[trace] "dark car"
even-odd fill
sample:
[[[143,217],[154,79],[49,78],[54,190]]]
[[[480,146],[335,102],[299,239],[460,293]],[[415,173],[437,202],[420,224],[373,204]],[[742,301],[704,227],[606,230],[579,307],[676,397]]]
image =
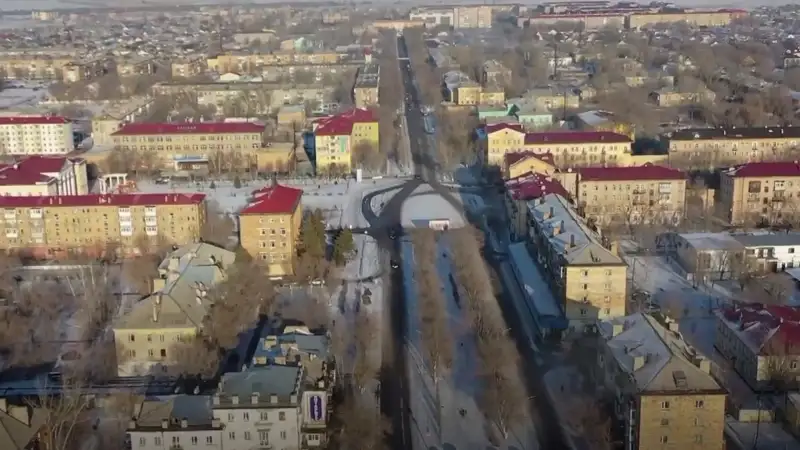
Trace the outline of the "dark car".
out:
[[[395,269],[399,268],[399,265],[397,261],[393,260],[391,260],[391,264],[390,262],[392,268]]]

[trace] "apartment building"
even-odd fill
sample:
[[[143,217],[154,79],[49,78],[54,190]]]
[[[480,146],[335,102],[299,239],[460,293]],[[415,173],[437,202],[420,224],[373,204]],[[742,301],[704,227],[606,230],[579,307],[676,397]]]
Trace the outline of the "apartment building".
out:
[[[598,327],[599,347],[597,353],[596,377],[606,397],[614,406],[614,422],[624,433],[624,447],[637,450],[675,448],[705,450],[721,450],[725,448],[725,413],[726,393],[710,374],[710,361],[701,355],[683,339],[675,322],[668,318],[637,313],[626,317],[619,317],[601,321]]]
[[[152,89],[155,95],[187,95],[196,100],[199,105],[208,106],[212,105],[220,109],[231,102],[241,100],[244,96],[252,104],[256,105],[256,113],[265,114],[284,105],[297,104],[304,104],[309,101],[323,104],[332,102],[336,87],[317,84],[268,83],[250,82],[220,82],[198,83],[173,83],[156,84]]]
[[[31,156],[10,164],[0,164],[0,195],[9,196],[49,196],[86,195],[89,191],[86,160],[79,158]]]
[[[462,106],[474,106],[480,104],[482,89],[481,85],[476,82],[469,80],[461,80],[458,85],[451,90],[451,101],[457,105]]]
[[[717,322],[714,346],[729,362],[731,366],[752,389],[759,391],[769,391],[775,389],[775,383],[791,383],[790,389],[797,389],[798,363],[800,359],[800,308],[781,305],[766,305],[754,303],[726,306],[713,312]]]
[[[113,145],[112,134],[119,130],[125,124],[147,116],[154,103],[154,99],[149,96],[136,96],[123,101],[107,104],[101,112],[92,117],[91,126],[91,135],[94,146],[108,146]]]
[[[712,90],[705,88],[701,88],[697,90],[689,91],[681,91],[670,87],[666,87],[651,93],[651,97],[657,106],[667,108],[681,106],[694,105],[714,101],[716,94]]]
[[[190,56],[181,58],[171,61],[170,66],[171,74],[173,78],[188,78],[202,74],[206,69],[206,58],[202,56]]]
[[[503,85],[511,80],[512,71],[500,62],[493,59],[487,61],[482,65],[481,76],[481,82],[484,86],[491,85]]]
[[[134,194],[90,195],[20,197],[0,196],[0,209],[3,209],[0,249],[15,252],[29,253],[41,258],[62,258],[73,252],[101,255],[111,246],[119,246],[118,251],[125,254],[135,254],[142,239],[161,239],[177,244],[185,244],[197,240],[202,226],[205,222],[205,194]]]
[[[504,206],[508,215],[511,234],[511,239],[515,241],[527,239],[530,226],[528,219],[528,203],[533,200],[537,200],[548,194],[558,194],[565,198],[569,198],[569,194],[560,182],[551,176],[542,173],[528,172],[522,175],[509,179],[505,183]]]
[[[729,25],[734,19],[747,16],[749,12],[739,9],[723,9],[715,11],[685,10],[683,11],[671,12],[664,11],[652,13],[637,13],[629,15],[626,20],[627,29],[637,29],[655,25],[661,23],[669,23],[684,22],[693,27],[720,27]]]
[[[412,9],[409,14],[409,20],[414,21],[423,22],[426,27],[444,26],[451,27],[455,25],[455,12],[453,8],[429,8],[425,7]]]
[[[65,154],[73,151],[75,147],[72,124],[68,119],[58,116],[9,116],[0,118],[0,153],[15,155],[46,155]]]
[[[153,152],[157,157],[159,167],[172,167],[179,161],[189,159],[207,164],[215,160],[214,156],[221,153],[232,157],[238,157],[237,167],[249,167],[258,163],[251,156],[259,150],[265,147],[264,125],[253,122],[201,122],[199,123],[131,123],[112,134],[114,146],[126,150]]]
[[[158,275],[153,281],[151,293],[138,302],[125,314],[117,319],[112,326],[116,347],[118,376],[163,375],[175,361],[172,346],[192,339],[202,327],[212,304],[206,296],[208,289],[225,280],[228,271],[235,261],[235,253],[206,243],[193,243],[184,245],[170,253],[158,266]]]
[[[795,162],[754,162],[741,165],[721,172],[719,190],[716,196],[716,210],[719,217],[733,224],[747,224],[791,222],[800,215],[800,166]]]
[[[224,426],[223,445],[224,450],[250,450],[254,448],[272,448],[293,449],[320,447],[324,441],[324,430],[313,426],[327,420],[327,392],[308,388],[304,384],[304,369],[302,365],[267,365],[252,367],[243,372],[228,373],[223,376],[212,402],[213,415]]]
[[[661,139],[668,146],[670,164],[702,169],[725,167],[753,162],[792,160],[797,159],[797,150],[800,146],[800,127],[736,127],[734,128],[698,128],[678,130],[661,135]]]
[[[276,277],[288,276],[294,274],[294,266],[302,218],[302,190],[291,188],[274,183],[255,192],[250,203],[239,212],[239,230],[241,247],[255,260],[261,262],[266,266],[269,276]]]
[[[549,154],[536,154],[532,152],[518,152],[516,153],[508,153],[504,156],[503,169],[503,179],[508,180],[517,178],[529,173],[534,173],[549,176],[554,174],[557,170],[554,164],[553,156]]]
[[[116,59],[116,71],[119,76],[126,77],[142,75],[151,75],[155,73],[157,69],[157,59],[153,57],[147,56],[142,57],[138,56],[137,57],[125,58],[121,57]]]
[[[369,145],[377,149],[379,145],[379,126],[378,119],[371,110],[360,108],[351,110],[322,119],[316,122],[314,127],[316,170],[320,172],[349,172],[354,169],[352,161],[352,152],[355,147],[361,145]]]
[[[563,196],[556,194],[547,194],[539,199],[528,203],[528,220],[530,225],[528,236],[535,258],[548,275],[554,297],[560,301],[571,331],[582,331],[595,325],[597,321],[625,315],[627,294],[627,266],[617,253],[604,247],[598,235],[591,230]]]
[[[389,19],[381,20],[380,19],[372,22],[371,27],[376,30],[389,30],[402,31],[407,28],[425,27],[426,23],[420,20],[393,20]]]
[[[597,167],[580,169],[577,179],[578,206],[584,216],[602,225],[613,223],[622,224],[663,223],[678,224],[684,216],[687,177],[684,172],[662,166],[647,164],[642,166],[620,167]]]
[[[378,64],[367,64],[359,70],[353,89],[353,95],[354,103],[357,108],[365,108],[378,105],[379,100],[378,93],[379,91],[380,69]]]
[[[491,6],[483,5],[479,5],[477,6],[458,6],[454,8],[454,26],[456,29],[471,28],[491,28],[493,20],[493,10]]]
[[[479,159],[483,164],[502,167],[505,154],[528,151],[538,154],[551,154],[556,167],[563,169],[579,167],[606,166],[623,166],[632,165],[631,140],[628,136],[610,132],[527,132],[519,125],[501,123],[485,126],[482,133],[486,136],[485,145],[479,153]]]
[[[577,109],[580,105],[580,97],[571,90],[564,90],[564,88],[550,87],[531,89],[523,93],[523,98],[528,99],[538,110],[544,110],[562,112],[566,109]]]
[[[106,58],[99,58],[91,60],[71,62],[63,66],[61,79],[65,83],[75,83],[81,81],[92,80],[105,74],[109,71],[110,61]]]
[[[206,64],[209,69],[221,73],[231,72],[241,74],[261,74],[261,67],[273,65],[314,64],[338,64],[343,57],[337,52],[317,52],[309,53],[290,50],[283,50],[270,53],[229,53],[217,55],[207,59]]]
[[[8,79],[17,80],[33,79],[44,80],[59,80],[63,75],[63,69],[74,61],[72,55],[63,55],[58,53],[48,54],[38,54],[19,52],[10,52],[0,55],[0,73]]]
[[[222,441],[222,424],[218,419],[214,419],[211,410],[211,397],[202,395],[176,395],[164,397],[149,397],[135,405],[133,416],[128,424],[127,431],[131,450],[166,450],[179,448],[186,450],[223,450]]]
[[[702,283],[736,278],[738,270],[742,268],[746,252],[744,246],[730,235],[725,233],[680,233],[668,232],[656,237],[656,249],[673,261],[696,286]]]

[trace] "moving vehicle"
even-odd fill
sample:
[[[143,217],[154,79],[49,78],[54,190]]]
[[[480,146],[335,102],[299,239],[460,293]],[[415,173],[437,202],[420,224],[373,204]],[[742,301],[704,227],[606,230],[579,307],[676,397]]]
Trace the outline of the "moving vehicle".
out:
[[[392,269],[396,269],[399,268],[399,264],[395,260],[391,260],[391,267]]]

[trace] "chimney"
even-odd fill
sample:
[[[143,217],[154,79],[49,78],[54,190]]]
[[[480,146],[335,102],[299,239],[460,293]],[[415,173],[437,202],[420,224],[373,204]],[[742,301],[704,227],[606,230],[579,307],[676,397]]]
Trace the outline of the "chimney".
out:
[[[128,430],[133,430],[135,429],[137,425],[137,421],[135,419],[131,419],[128,424]]]
[[[710,360],[706,358],[701,358],[697,360],[696,364],[698,368],[702,371],[707,374],[710,374],[711,367],[710,362]]]
[[[184,429],[188,428],[188,420],[187,418],[183,418],[180,424],[182,429]]]
[[[168,429],[169,427],[169,420],[167,419],[162,419],[161,423],[162,429]]]
[[[553,236],[558,236],[562,231],[562,222],[560,221],[554,225],[553,230],[552,232]]]
[[[213,405],[215,406],[219,406],[220,404],[220,396],[217,394],[215,394],[212,399]]]
[[[278,396],[274,394],[270,395],[270,403],[272,403],[274,404],[278,402]]]
[[[639,370],[640,369],[645,365],[647,361],[647,357],[644,355],[640,356],[637,356],[633,357],[633,370],[634,372]]]
[[[574,234],[570,234],[569,247],[571,249],[575,247],[575,236]]]
[[[619,242],[615,240],[616,241],[612,241],[610,245],[610,252],[615,255],[618,256],[619,256]]]
[[[612,329],[612,337],[616,337],[617,336],[625,331],[625,324],[623,323],[614,323]]]
[[[554,208],[551,206],[549,209],[548,215],[547,215],[546,219],[549,219],[553,217],[554,215]]]
[[[159,305],[155,303],[154,302],[152,309],[152,321],[154,322],[158,322],[159,314]]]
[[[220,419],[212,419],[211,426],[215,429],[221,428],[221,423]]]

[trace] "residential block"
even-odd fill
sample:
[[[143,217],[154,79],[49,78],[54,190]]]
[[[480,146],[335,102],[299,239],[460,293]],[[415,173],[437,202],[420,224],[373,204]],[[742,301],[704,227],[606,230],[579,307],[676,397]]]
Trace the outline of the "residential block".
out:
[[[716,197],[716,210],[719,217],[733,224],[747,224],[792,222],[800,216],[800,164],[791,161],[785,162],[754,162],[741,165],[722,172],[720,178],[720,187]]]
[[[379,126],[378,119],[372,111],[364,108],[355,108],[355,109],[324,118],[316,122],[314,130],[316,170],[320,172],[349,172],[355,168],[352,159],[353,149],[360,145],[370,145],[377,151],[379,144]]]
[[[67,118],[56,116],[11,116],[7,117],[0,117],[0,153],[15,155],[62,155],[73,151],[75,147],[72,124]]]

